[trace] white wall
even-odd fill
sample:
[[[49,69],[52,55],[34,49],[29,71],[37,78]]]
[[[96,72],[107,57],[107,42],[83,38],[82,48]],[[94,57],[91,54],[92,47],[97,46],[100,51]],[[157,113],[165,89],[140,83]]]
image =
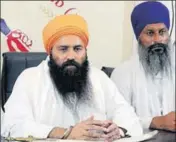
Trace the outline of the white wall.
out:
[[[134,2],[128,1],[81,1],[64,1],[63,7],[59,8],[55,6],[54,2],[48,1],[1,1],[1,17],[4,18],[9,27],[13,30],[15,29],[19,29],[25,33],[34,42],[30,50],[31,52],[40,51],[44,51],[42,40],[42,30],[45,24],[51,19],[52,15],[62,14],[69,8],[74,7],[78,9],[72,12],[76,12],[84,17],[88,23],[90,35],[90,42],[88,46],[88,54],[89,58],[93,65],[99,68],[103,66],[109,66],[113,67],[118,65],[122,61],[126,59],[131,53],[131,46],[133,42],[132,30],[130,20],[130,14],[132,9],[134,5]],[[5,36],[1,33],[1,48],[2,52],[6,52],[8,49]],[[44,13],[41,9],[41,7],[44,7],[50,11]]]

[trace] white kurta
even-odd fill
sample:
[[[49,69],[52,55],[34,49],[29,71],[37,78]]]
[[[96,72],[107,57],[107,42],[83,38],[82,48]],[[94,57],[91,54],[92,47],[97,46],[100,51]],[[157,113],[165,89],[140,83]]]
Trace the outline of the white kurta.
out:
[[[155,84],[152,80],[148,80],[145,75],[145,73],[141,64],[139,61],[138,54],[134,54],[131,59],[127,61],[115,68],[111,75],[111,78],[116,85],[120,92],[124,97],[134,108],[137,115],[139,116],[144,129],[148,129],[152,120],[153,117],[158,116],[164,115],[172,111],[175,111],[175,55],[175,45],[171,52],[172,65],[171,67],[172,73],[168,75],[170,75],[170,80],[166,77],[161,77],[161,75],[157,75],[154,80],[155,80]],[[160,85],[159,82],[163,82]]]
[[[89,72],[90,79],[93,85],[93,94],[95,106],[93,107],[86,105],[81,106],[75,116],[64,104],[58,93],[54,87],[49,76],[48,68],[47,64],[47,60],[45,60],[37,67],[30,68],[25,70],[18,78],[14,86],[13,91],[10,97],[5,105],[5,113],[2,126],[2,135],[7,136],[9,135],[15,137],[26,137],[30,135],[41,138],[46,138],[49,133],[53,128],[57,126],[66,128],[79,122],[86,119],[92,115],[94,115],[95,119],[101,120],[105,120],[109,119],[114,121],[119,126],[123,127],[127,129],[129,134],[133,136],[142,134],[142,128],[139,119],[134,112],[133,108],[128,104],[119,92],[115,86],[115,85],[103,72],[96,68],[90,67],[90,74]]]

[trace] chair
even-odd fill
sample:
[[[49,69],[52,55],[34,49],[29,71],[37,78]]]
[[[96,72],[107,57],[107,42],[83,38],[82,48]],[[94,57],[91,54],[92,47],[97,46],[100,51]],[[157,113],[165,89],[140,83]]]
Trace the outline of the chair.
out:
[[[103,66],[101,69],[104,73],[105,71],[105,75],[106,73],[108,77],[110,77],[112,73],[112,71],[115,69],[112,67],[107,67]]]
[[[5,112],[4,107],[4,105],[8,99],[12,92],[13,87],[15,82],[17,78],[20,74],[21,72],[27,68],[32,67],[39,65],[42,60],[46,59],[47,55],[47,53],[41,52],[29,52],[25,53],[17,52],[5,52],[7,53],[3,53],[3,64],[2,68],[1,85],[1,102],[2,108]]]

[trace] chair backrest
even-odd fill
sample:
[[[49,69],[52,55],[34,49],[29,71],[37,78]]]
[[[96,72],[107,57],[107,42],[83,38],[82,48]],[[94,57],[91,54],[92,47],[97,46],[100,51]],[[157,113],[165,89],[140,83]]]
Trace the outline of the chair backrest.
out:
[[[46,59],[47,55],[47,53],[41,52],[29,52],[25,53],[17,52],[5,52],[7,53],[3,53],[3,65],[2,69],[1,84],[1,104],[3,109],[5,103],[9,97],[12,92],[13,87],[16,80],[20,73],[27,68],[36,66],[40,64],[42,60]]]
[[[103,71],[107,74],[108,77],[110,77],[112,72],[114,69],[113,67],[106,67],[104,66],[100,69]]]

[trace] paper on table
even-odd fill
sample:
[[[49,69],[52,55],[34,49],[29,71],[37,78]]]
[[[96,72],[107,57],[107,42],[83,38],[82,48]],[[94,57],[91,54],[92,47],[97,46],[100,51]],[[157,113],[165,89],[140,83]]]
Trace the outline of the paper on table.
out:
[[[148,140],[155,136],[158,132],[157,130],[150,132],[143,135],[134,137],[121,139],[114,141],[115,142],[140,142],[146,140]]]
[[[158,132],[157,130],[150,132],[140,136],[137,136],[129,138],[125,138],[114,141],[115,142],[139,142],[150,139],[155,136]],[[48,139],[44,140],[36,140],[32,142],[95,142],[93,141],[89,141],[77,140],[59,140]],[[95,141],[96,142],[103,142],[101,141]]]

